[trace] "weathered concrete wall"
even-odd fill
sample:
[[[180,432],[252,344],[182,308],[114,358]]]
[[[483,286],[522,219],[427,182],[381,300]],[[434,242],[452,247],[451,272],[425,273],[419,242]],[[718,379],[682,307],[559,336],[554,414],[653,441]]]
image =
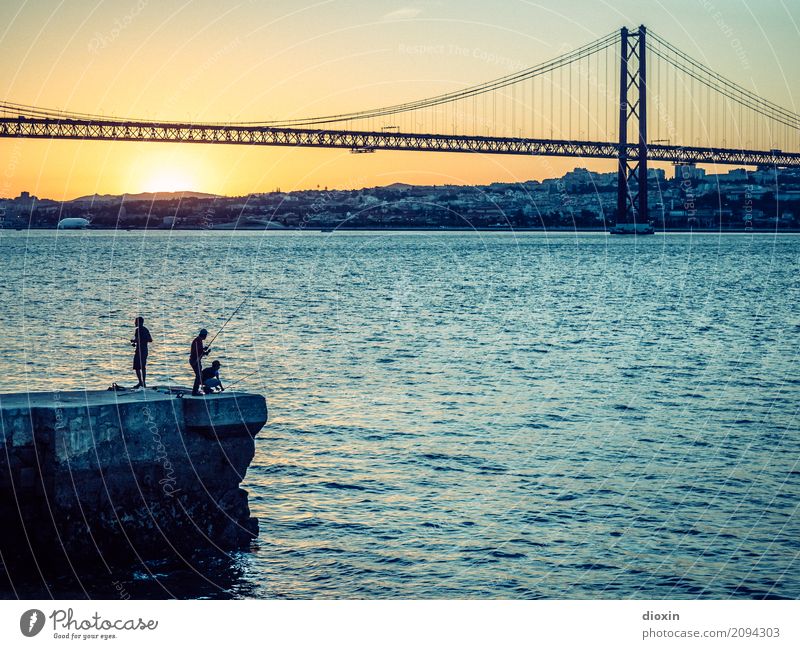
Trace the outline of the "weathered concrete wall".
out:
[[[202,547],[223,550],[245,546],[258,534],[258,521],[250,516],[246,492],[239,486],[254,455],[254,437],[267,421],[267,404],[261,395],[229,392],[201,397],[178,397],[168,389],[133,392],[86,391],[0,395],[0,518],[4,528],[0,536],[0,558],[6,566],[43,562],[70,565],[190,553]]]

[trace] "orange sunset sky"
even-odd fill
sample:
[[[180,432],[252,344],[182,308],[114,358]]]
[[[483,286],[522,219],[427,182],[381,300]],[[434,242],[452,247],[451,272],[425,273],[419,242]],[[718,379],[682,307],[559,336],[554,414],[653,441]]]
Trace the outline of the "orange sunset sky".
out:
[[[800,2],[762,2],[686,0],[654,1],[530,1],[338,2],[241,1],[232,3],[131,0],[112,2],[5,0],[0,6],[0,38],[3,55],[0,90],[5,101],[111,116],[172,120],[246,121],[297,117],[356,110],[420,98],[482,82],[543,61],[619,28],[643,23],[723,75],[796,112],[800,91],[800,66],[796,65],[800,35]],[[86,194],[173,190],[193,190],[231,195],[322,186],[352,188],[401,182],[429,184],[511,181],[558,176],[577,165],[610,172],[614,162],[503,156],[390,152],[353,156],[348,151],[212,145],[13,140],[1,139],[0,148],[0,196],[14,196],[25,189],[41,197],[67,199]]]

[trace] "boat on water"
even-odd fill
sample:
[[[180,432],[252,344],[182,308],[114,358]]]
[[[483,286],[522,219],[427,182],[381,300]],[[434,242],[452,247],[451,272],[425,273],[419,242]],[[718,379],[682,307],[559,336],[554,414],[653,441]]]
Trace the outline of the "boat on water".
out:
[[[650,223],[619,223],[609,229],[609,234],[626,235],[651,235],[656,233],[653,227]]]
[[[58,222],[57,229],[61,230],[64,229],[84,229],[90,226],[90,222],[87,218],[72,217],[62,219]]]

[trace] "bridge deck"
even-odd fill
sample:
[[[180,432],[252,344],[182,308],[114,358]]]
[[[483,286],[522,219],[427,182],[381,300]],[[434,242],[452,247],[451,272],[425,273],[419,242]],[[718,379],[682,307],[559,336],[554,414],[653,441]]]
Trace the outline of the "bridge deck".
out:
[[[389,150],[524,155],[614,159],[618,157],[619,145],[614,142],[580,141],[464,135],[423,134],[389,132],[307,129],[301,128],[274,128],[255,126],[178,123],[103,121],[17,117],[0,118],[0,137],[163,142],[340,148],[355,150]],[[758,165],[800,167],[800,153],[773,151],[650,144],[648,150],[648,160],[684,163],[715,163],[729,165]],[[639,154],[637,145],[628,145],[628,157],[635,157]]]

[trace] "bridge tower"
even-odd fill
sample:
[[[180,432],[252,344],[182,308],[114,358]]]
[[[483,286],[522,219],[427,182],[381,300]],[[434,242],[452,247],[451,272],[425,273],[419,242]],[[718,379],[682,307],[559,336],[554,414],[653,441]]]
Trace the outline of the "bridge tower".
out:
[[[647,170],[647,96],[646,73],[646,28],[641,24],[637,30],[631,32],[625,27],[621,28],[620,43],[620,85],[619,118],[617,221],[616,231],[620,233],[643,233],[651,231],[648,216]],[[636,126],[631,130],[637,134],[636,158],[629,157],[628,131],[631,124]]]

